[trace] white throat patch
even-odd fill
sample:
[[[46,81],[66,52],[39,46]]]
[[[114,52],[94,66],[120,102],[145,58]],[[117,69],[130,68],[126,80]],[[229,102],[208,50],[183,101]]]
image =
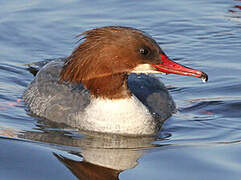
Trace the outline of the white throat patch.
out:
[[[156,71],[154,67],[149,64],[141,64],[137,66],[131,71],[131,73],[135,73],[138,74],[143,73],[147,74],[148,73],[158,73],[157,69]]]

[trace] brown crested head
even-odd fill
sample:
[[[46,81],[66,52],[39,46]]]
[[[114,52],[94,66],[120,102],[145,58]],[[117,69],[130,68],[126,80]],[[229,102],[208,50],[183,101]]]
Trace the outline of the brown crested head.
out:
[[[207,74],[197,70],[185,67],[170,60],[161,49],[157,43],[150,36],[139,30],[130,27],[110,26],[89,30],[79,35],[81,43],[72,53],[67,59],[60,75],[60,82],[64,81],[68,82],[81,83],[88,89],[90,90],[91,94],[97,97],[101,97],[113,99],[116,98],[123,98],[128,97],[131,95],[127,87],[127,79],[128,73],[134,72],[137,73],[150,73],[157,72],[172,73],[181,75],[198,77],[207,80],[208,78]]]
[[[125,87],[125,82],[127,78],[127,74],[135,70],[135,68],[142,64],[160,64],[161,62],[160,53],[163,53],[157,43],[147,35],[141,31],[128,27],[121,27],[109,26],[90,30],[80,34],[81,40],[83,41],[72,53],[68,58],[61,72],[60,81],[65,81],[69,82],[82,83],[91,91],[93,95],[100,96],[111,96],[111,98],[120,98],[129,94],[121,90],[121,94],[114,91]],[[150,67],[155,71],[156,67]]]
[[[132,71],[137,65],[142,64],[160,64],[161,59],[159,55],[162,51],[156,42],[148,36],[141,31],[129,27],[109,26],[87,31],[79,35],[83,41],[72,53],[68,58],[61,74],[61,80],[72,82],[81,82],[85,80],[112,75],[118,73],[128,73]]]

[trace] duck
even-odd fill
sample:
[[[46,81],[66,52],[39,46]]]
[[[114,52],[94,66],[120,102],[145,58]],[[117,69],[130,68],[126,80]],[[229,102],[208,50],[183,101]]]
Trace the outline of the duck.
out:
[[[23,98],[26,105],[31,113],[45,119],[58,124],[63,124],[67,126],[81,131],[105,133],[118,134],[130,136],[151,136],[156,134],[160,129],[164,121],[168,119],[172,114],[176,112],[176,106],[166,87],[155,74],[175,74],[200,78],[206,82],[208,79],[208,75],[201,71],[184,66],[173,61],[168,57],[153,38],[143,31],[131,27],[117,26],[105,26],[88,30],[79,35],[79,44],[68,57],[54,59],[49,61],[39,68],[34,79],[23,93]]]

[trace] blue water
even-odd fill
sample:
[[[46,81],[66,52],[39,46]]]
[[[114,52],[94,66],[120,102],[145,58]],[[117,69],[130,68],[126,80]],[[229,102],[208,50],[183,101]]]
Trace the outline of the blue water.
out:
[[[165,179],[171,180],[178,179],[194,180],[221,179],[241,179],[241,158],[240,154],[241,142],[241,37],[241,1],[235,0],[186,0],[126,1],[86,1],[40,0],[0,1],[0,135],[0,179],[6,180],[23,179],[99,179],[150,179],[154,180]],[[145,31],[156,40],[169,57],[180,63],[206,72],[209,76],[209,82],[205,84],[195,78],[170,75],[161,77],[162,81],[166,84],[178,107],[178,112],[165,122],[157,138],[125,138],[102,136],[85,136],[70,129],[56,129],[44,125],[39,117],[34,117],[27,112],[21,97],[28,84],[33,80],[33,76],[26,70],[25,64],[50,58],[64,57],[68,56],[76,45],[76,35],[88,29],[108,25],[120,25],[134,27]]]

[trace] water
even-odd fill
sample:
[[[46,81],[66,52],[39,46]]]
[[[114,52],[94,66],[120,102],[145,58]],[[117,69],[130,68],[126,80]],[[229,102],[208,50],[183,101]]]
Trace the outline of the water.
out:
[[[0,117],[0,179],[88,179],[118,179],[215,179],[241,179],[241,160],[240,156],[241,140],[241,67],[240,63],[241,51],[241,2],[237,0],[230,1],[220,0],[197,0],[169,1],[165,0],[153,1],[118,1],[110,0],[103,3],[99,1],[54,1],[39,0],[33,1],[27,0],[19,1],[0,1]],[[162,80],[169,89],[178,107],[178,112],[166,121],[157,138],[133,138],[98,136],[85,136],[70,129],[56,129],[44,126],[39,118],[31,116],[25,111],[25,107],[21,99],[21,95],[33,78],[24,65],[31,62],[49,58],[64,57],[69,55],[75,46],[75,36],[83,31],[99,26],[116,25],[131,26],[145,31],[154,37],[169,57],[185,65],[202,70],[209,75],[209,82],[203,83],[195,78],[172,75],[163,76]]]

